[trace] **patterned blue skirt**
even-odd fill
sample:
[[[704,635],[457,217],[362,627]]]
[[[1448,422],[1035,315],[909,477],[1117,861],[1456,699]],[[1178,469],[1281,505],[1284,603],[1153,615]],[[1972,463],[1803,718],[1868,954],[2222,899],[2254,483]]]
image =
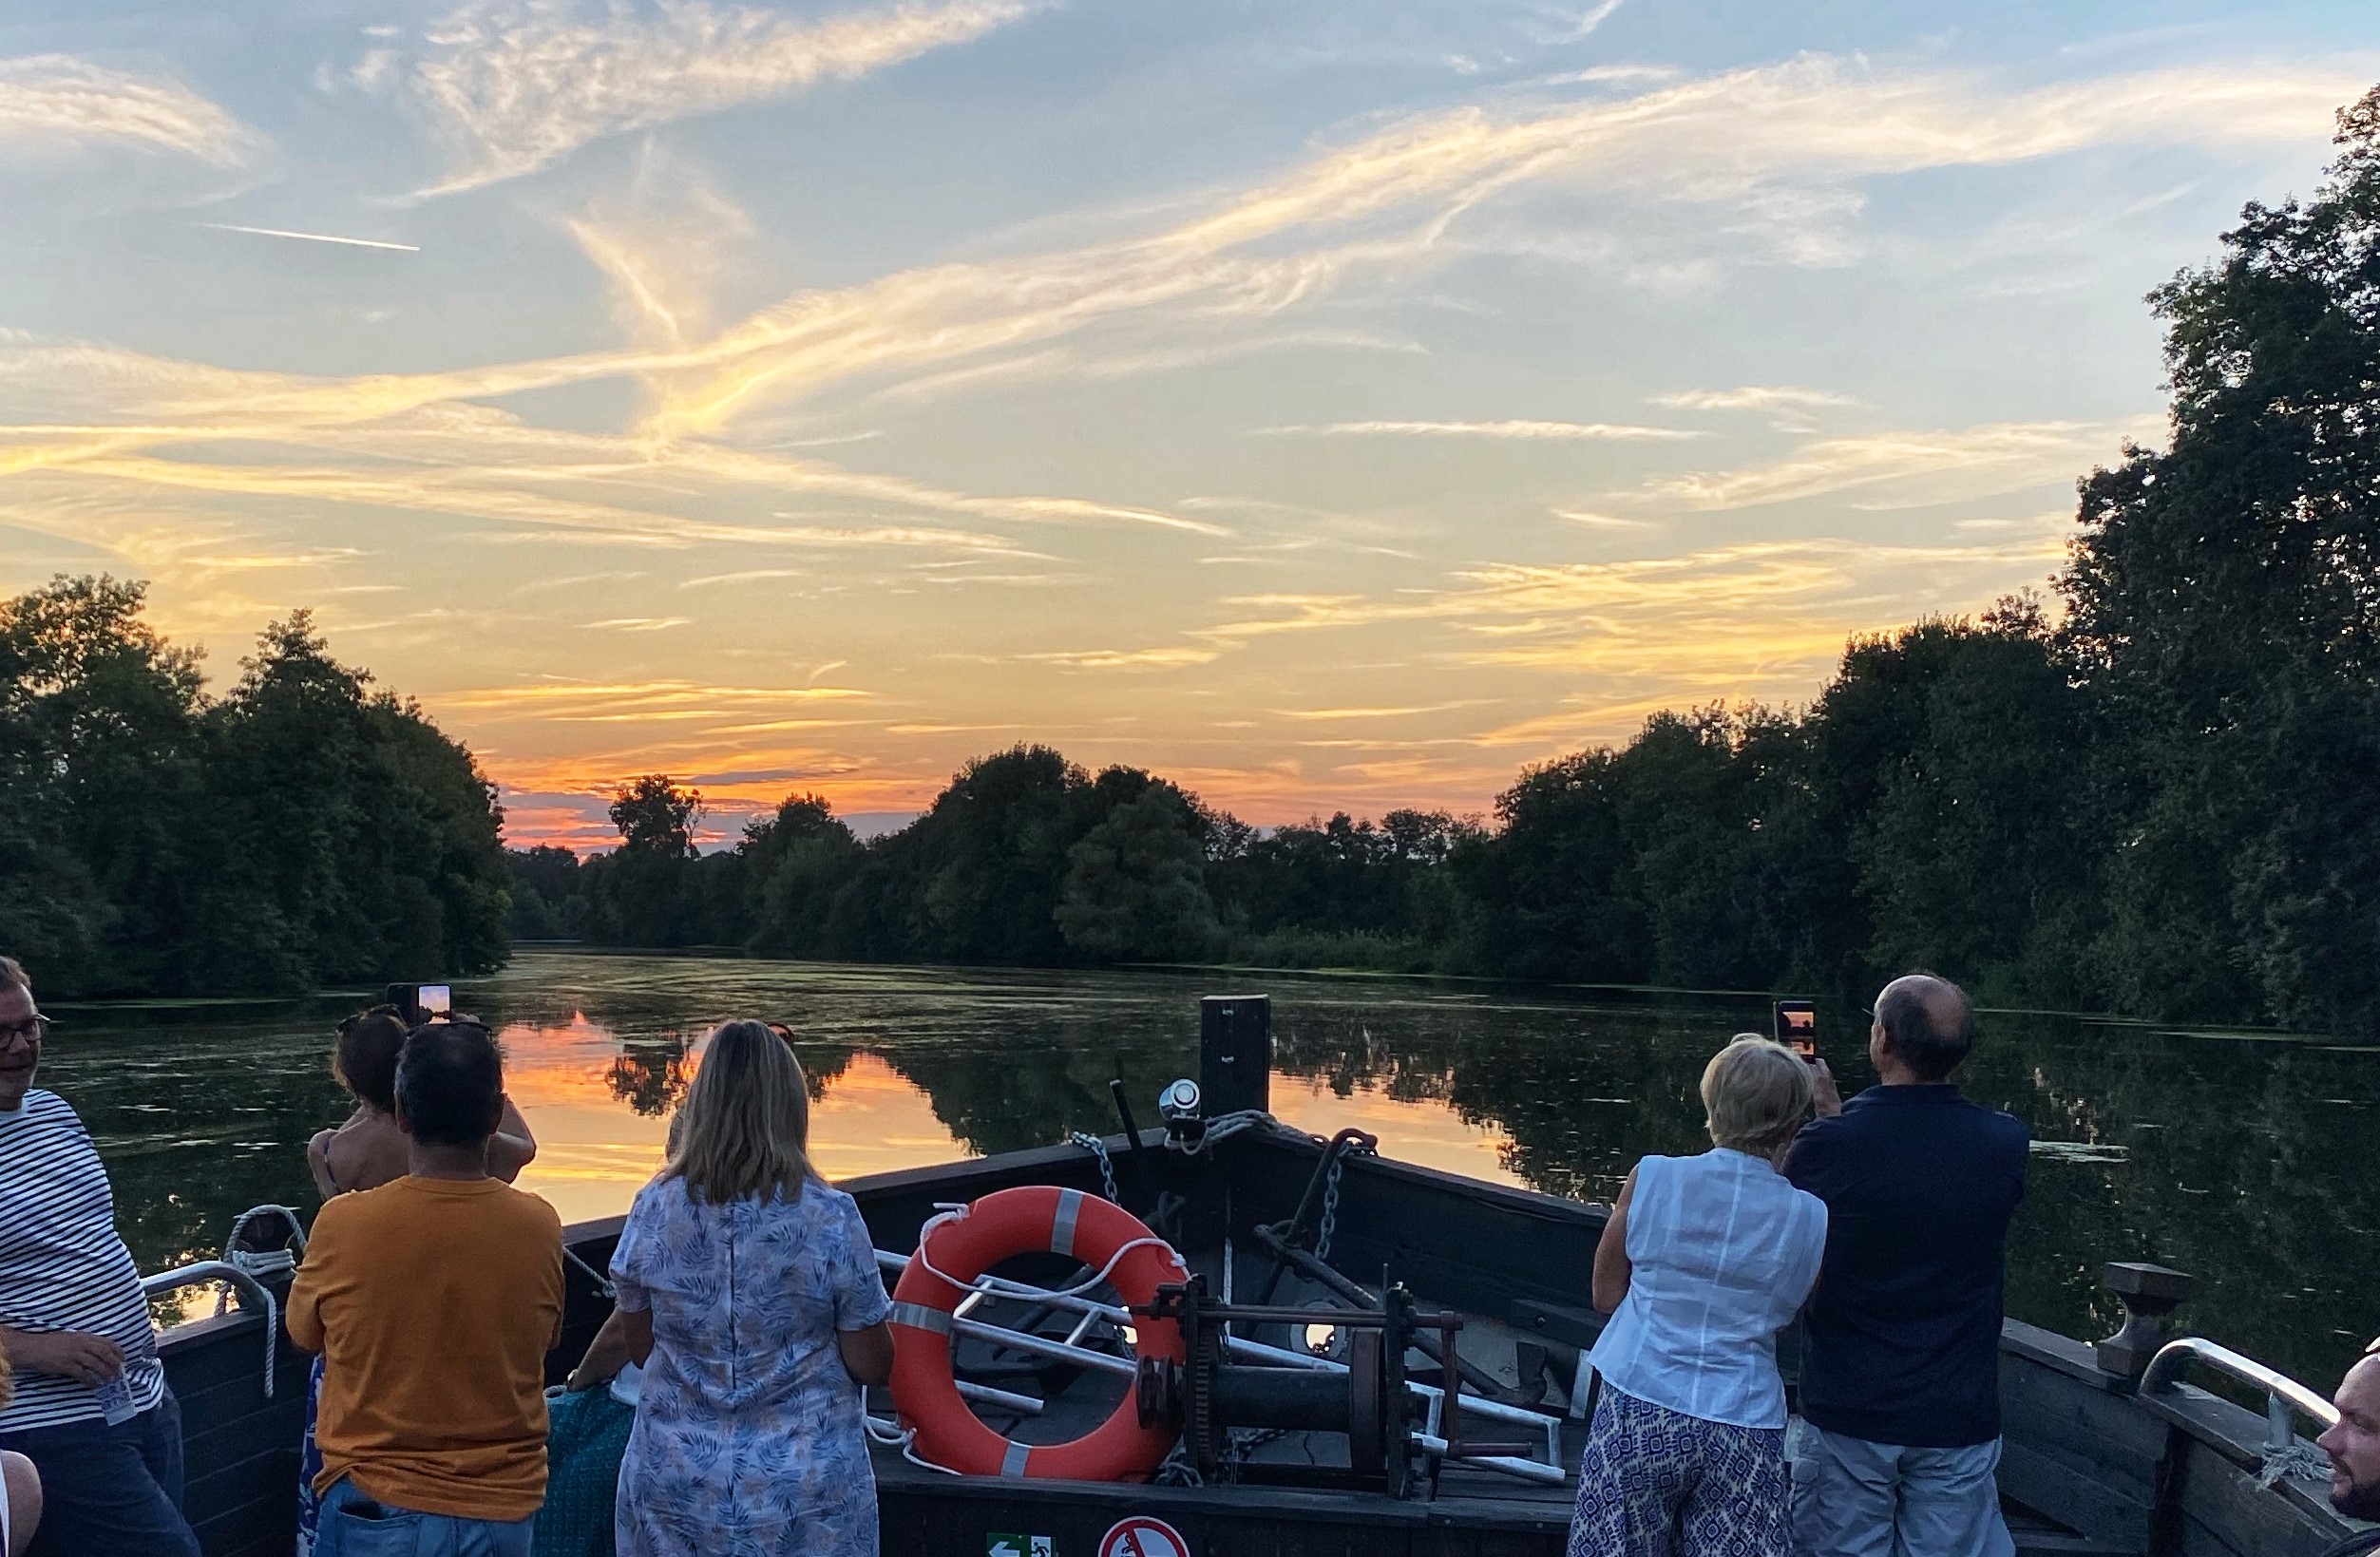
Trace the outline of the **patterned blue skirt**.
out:
[[[1600,1391],[1579,1472],[1579,1490],[1568,1545],[1568,1557],[1786,1557],[1789,1543],[1789,1484],[1781,1429],[1754,1429],[1718,1423],[1669,1410],[1614,1389],[1607,1380]]]
[[[318,1355],[312,1359],[307,1387],[297,1497],[297,1529],[295,1557],[311,1557],[315,1545],[321,1509],[320,1499],[313,1485],[323,1465],[315,1439],[317,1413],[324,1370],[324,1358]]]

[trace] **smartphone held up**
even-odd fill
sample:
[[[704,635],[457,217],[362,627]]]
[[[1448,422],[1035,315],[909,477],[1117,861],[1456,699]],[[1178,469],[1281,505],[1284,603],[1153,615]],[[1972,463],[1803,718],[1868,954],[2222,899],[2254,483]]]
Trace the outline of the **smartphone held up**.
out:
[[[1814,1001],[1799,999],[1782,999],[1772,1002],[1772,1014],[1775,1040],[1791,1048],[1807,1062],[1816,1063],[1818,1059],[1816,1009]]]
[[[440,984],[390,984],[384,992],[384,1003],[396,1008],[409,1025],[417,1026],[430,1020],[447,1018],[453,1015],[450,985]]]

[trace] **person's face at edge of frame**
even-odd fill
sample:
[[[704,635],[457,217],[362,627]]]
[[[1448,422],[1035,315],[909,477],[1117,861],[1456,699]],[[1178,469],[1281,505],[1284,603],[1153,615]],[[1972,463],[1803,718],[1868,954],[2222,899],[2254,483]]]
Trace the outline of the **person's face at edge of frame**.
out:
[[[15,1111],[33,1084],[40,1057],[40,1040],[36,1031],[27,1031],[20,1036],[15,1030],[30,1027],[38,1011],[30,991],[13,982],[0,981],[0,1035],[7,1035],[4,1047],[0,1047],[0,1111]]]
[[[2380,1519],[2380,1355],[2371,1355],[2349,1371],[2333,1398],[2341,1418],[2315,1441],[2329,1457],[2331,1468],[2330,1499],[2341,1514],[2367,1520]]]

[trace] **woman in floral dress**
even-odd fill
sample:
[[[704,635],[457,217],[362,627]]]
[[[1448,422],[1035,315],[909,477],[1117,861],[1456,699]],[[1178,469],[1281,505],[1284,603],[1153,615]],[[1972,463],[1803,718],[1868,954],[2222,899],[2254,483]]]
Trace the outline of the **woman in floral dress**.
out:
[[[856,1203],[818,1179],[807,1161],[808,1092],[800,1068],[777,1035],[758,1022],[731,1021],[711,1034],[666,1167],[632,1206],[610,1267],[629,1354],[645,1365],[637,1417],[621,1467],[615,1522],[619,1557],[877,1557],[876,1492],[865,1436],[862,1386],[888,1378],[893,1346],[885,1320],[890,1307]]]

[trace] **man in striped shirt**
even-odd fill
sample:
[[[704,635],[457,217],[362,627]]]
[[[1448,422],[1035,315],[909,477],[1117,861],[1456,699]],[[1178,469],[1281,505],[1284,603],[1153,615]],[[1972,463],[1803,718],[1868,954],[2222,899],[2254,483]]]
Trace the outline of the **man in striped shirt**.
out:
[[[55,1093],[32,1087],[47,1022],[37,1011],[29,978],[15,961],[0,957],[0,1344],[16,1371],[15,1399],[0,1415],[0,1448],[25,1453],[41,1472],[46,1509],[30,1557],[199,1557],[200,1547],[181,1511],[182,1462],[181,1413],[165,1380],[136,1264],[115,1229],[112,1191],[95,1147],[74,1111]]]

